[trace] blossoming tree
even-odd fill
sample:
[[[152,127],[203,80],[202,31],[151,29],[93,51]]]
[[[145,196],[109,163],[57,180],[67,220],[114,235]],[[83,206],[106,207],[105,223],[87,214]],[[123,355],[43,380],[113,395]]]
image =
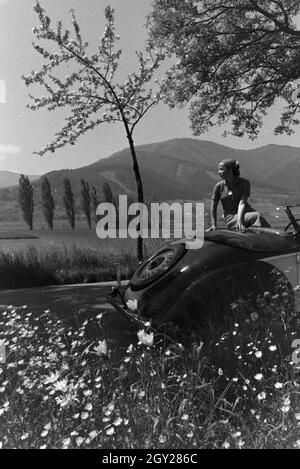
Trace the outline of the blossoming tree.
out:
[[[291,134],[294,126],[299,124],[300,101],[299,96],[300,70],[299,64],[300,36],[299,22],[300,0],[152,0],[153,10],[149,20],[150,40],[164,50],[167,56],[175,56],[179,62],[173,67],[173,80],[168,89],[168,101],[171,106],[183,105],[191,101],[190,114],[191,124],[195,135],[199,135],[214,125],[231,122],[233,134],[240,137],[247,134],[253,139],[259,134],[267,111],[277,102],[283,111],[278,113],[278,122],[275,128],[275,133],[280,134],[284,133]]]
[[[79,24],[72,10],[73,38],[69,29],[64,29],[61,20],[55,27],[38,1],[33,7],[39,18],[40,26],[33,28],[33,32],[39,42],[45,40],[50,47],[43,46],[39,43],[33,43],[33,47],[45,60],[40,69],[22,77],[27,86],[38,84],[46,90],[46,96],[39,97],[30,95],[33,102],[27,106],[34,111],[45,107],[50,111],[64,107],[68,109],[69,113],[62,128],[55,134],[52,141],[35,154],[42,155],[48,152],[54,152],[67,144],[74,145],[78,137],[104,123],[122,122],[129,143],[137,189],[138,202],[143,203],[144,199],[142,182],[133,137],[133,132],[137,125],[150,108],[159,102],[163,86],[153,77],[163,58],[163,54],[157,53],[145,58],[142,53],[137,53],[138,65],[138,70],[131,73],[124,83],[119,83],[116,75],[121,55],[121,50],[116,48],[116,43],[119,39],[115,32],[114,17],[114,10],[110,7],[105,7],[106,26],[95,53],[90,54],[88,50],[89,44],[83,40]],[[143,247],[142,238],[138,237],[137,242],[138,259],[143,260]],[[74,71],[62,79],[61,77],[66,65],[72,65]],[[52,51],[50,42],[58,47],[58,51]],[[158,90],[153,89],[155,83]]]

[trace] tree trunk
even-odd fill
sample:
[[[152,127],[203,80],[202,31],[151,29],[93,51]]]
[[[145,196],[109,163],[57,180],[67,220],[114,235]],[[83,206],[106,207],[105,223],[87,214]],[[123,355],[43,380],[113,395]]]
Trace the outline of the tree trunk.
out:
[[[137,188],[138,200],[139,204],[144,202],[143,188],[142,181],[138,164],[133,140],[132,136],[130,132],[127,132],[127,136],[129,143],[132,158],[133,162],[133,169],[136,181]],[[137,254],[138,260],[139,262],[143,261],[143,239],[141,235],[137,239]]]

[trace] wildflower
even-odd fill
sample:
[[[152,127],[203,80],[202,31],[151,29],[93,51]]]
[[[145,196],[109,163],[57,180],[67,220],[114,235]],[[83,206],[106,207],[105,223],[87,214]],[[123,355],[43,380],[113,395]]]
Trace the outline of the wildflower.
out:
[[[21,436],[21,440],[25,440],[29,437],[29,433],[25,433]]]
[[[93,407],[91,403],[89,403],[85,406],[85,410],[90,411],[91,411]]]
[[[181,420],[186,421],[189,419],[189,415],[185,413],[185,414],[182,415]]]
[[[154,341],[154,335],[152,331],[150,334],[148,334],[143,330],[139,330],[137,334],[139,341],[143,344],[147,346],[152,346]]]
[[[97,354],[101,356],[102,355],[107,355],[108,352],[107,343],[105,339],[101,341],[101,340],[98,341],[98,345],[94,347],[93,351]]]
[[[133,300],[128,300],[126,304],[127,308],[132,312],[136,312],[138,308],[137,300],[135,299]]]
[[[269,350],[272,352],[276,351],[277,349],[276,345],[273,345],[269,347]]]
[[[63,448],[68,448],[71,442],[71,438],[69,437],[67,438],[63,440],[62,439]]]
[[[239,431],[237,432],[236,432],[233,434],[232,435],[233,438],[239,438],[241,436],[241,432]]]
[[[86,420],[89,416],[88,412],[84,412],[82,413],[81,414],[81,418],[82,420]]]
[[[290,406],[288,405],[284,405],[281,407],[281,411],[284,413],[288,413],[290,409]]]
[[[48,356],[48,359],[51,361],[56,361],[57,359],[57,354],[55,352],[51,352]]]
[[[56,382],[52,384],[52,388],[57,391],[59,391],[63,393],[66,393],[68,390],[68,381],[67,379],[63,379],[61,380]]]
[[[282,389],[283,387],[283,383],[277,382],[275,384],[275,388],[278,389]]]
[[[159,437],[159,442],[162,444],[166,443],[167,439],[165,435],[161,434]]]
[[[294,444],[294,448],[296,449],[300,449],[300,440],[297,440]]]
[[[86,390],[83,392],[84,396],[88,397],[92,395],[92,390],[88,390],[90,389]]]
[[[255,355],[257,358],[261,358],[262,356],[262,352],[261,351],[257,351],[256,350]]]
[[[81,437],[77,437],[75,441],[77,446],[81,446],[82,442],[83,444],[84,439]]]
[[[106,431],[106,435],[110,436],[114,434],[115,430],[113,426],[109,427]]]
[[[90,432],[89,435],[89,436],[91,440],[95,438],[98,434],[98,432],[94,430]]]
[[[257,381],[261,381],[263,377],[264,376],[260,373],[256,374],[254,377]]]
[[[41,434],[42,439],[43,438],[47,436],[48,435],[48,431],[47,430],[43,430]]]
[[[266,399],[266,394],[264,391],[262,392],[257,395],[257,398],[258,400],[262,400]]]
[[[55,399],[58,405],[60,405],[60,407],[64,407],[68,406],[76,401],[80,401],[72,394],[68,393],[69,394],[65,394],[62,396],[57,396]]]
[[[226,440],[225,440],[222,445],[224,449],[229,449],[230,447],[230,443]]]
[[[57,381],[58,381],[60,374],[60,372],[56,370],[55,372],[51,372],[50,375],[46,376],[46,377],[43,382],[43,383],[47,385],[47,384],[51,384],[56,382]]]
[[[223,375],[223,371],[220,367],[218,370],[218,375],[221,376]]]
[[[118,426],[121,425],[121,424],[123,420],[121,417],[117,417],[113,423],[114,426]]]
[[[43,445],[42,445],[38,448],[41,449],[46,449],[47,447],[47,445],[45,444]]]
[[[295,416],[296,420],[299,421],[300,421],[300,413],[296,413]]]

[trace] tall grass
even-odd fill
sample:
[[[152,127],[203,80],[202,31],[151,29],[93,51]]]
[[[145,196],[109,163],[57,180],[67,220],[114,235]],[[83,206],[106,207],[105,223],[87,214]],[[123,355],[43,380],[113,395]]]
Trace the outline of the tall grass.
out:
[[[0,369],[0,448],[181,448],[300,448],[300,398],[299,369],[291,360],[291,344],[299,332],[299,317],[293,312],[281,322],[281,334],[277,334],[279,325],[278,319],[284,302],[279,305],[278,298],[266,296],[263,300],[274,313],[274,321],[269,321],[266,331],[260,328],[258,311],[249,311],[249,323],[235,322],[232,329],[222,334],[212,342],[207,338],[205,344],[196,332],[182,343],[179,338],[162,334],[149,328],[149,324],[140,323],[137,328],[136,341],[122,350],[118,344],[113,348],[105,334],[101,315],[79,322],[76,327],[66,326],[48,310],[34,316],[26,306],[16,309],[10,306],[0,314],[0,338],[6,343],[7,359]],[[282,344],[289,345],[287,356],[283,351]],[[225,355],[233,360],[221,360]]]
[[[33,246],[28,246],[24,249],[11,252],[0,252],[0,288],[17,288],[61,284],[104,281],[115,280],[118,265],[120,269],[122,280],[130,277],[136,268],[137,263],[135,244],[125,245],[121,244],[114,246],[110,245],[105,249],[102,245],[101,249],[83,247],[75,245],[62,245],[37,248]],[[157,239],[155,243],[150,240],[145,245],[145,257],[152,255],[164,242]]]

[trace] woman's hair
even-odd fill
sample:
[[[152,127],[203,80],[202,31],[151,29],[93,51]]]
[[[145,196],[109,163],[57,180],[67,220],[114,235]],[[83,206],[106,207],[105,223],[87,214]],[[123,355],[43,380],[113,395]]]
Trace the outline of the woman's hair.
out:
[[[219,163],[223,165],[227,168],[232,170],[233,175],[237,177],[240,176],[240,170],[239,163],[237,160],[231,159],[226,159],[220,162],[222,163]]]

